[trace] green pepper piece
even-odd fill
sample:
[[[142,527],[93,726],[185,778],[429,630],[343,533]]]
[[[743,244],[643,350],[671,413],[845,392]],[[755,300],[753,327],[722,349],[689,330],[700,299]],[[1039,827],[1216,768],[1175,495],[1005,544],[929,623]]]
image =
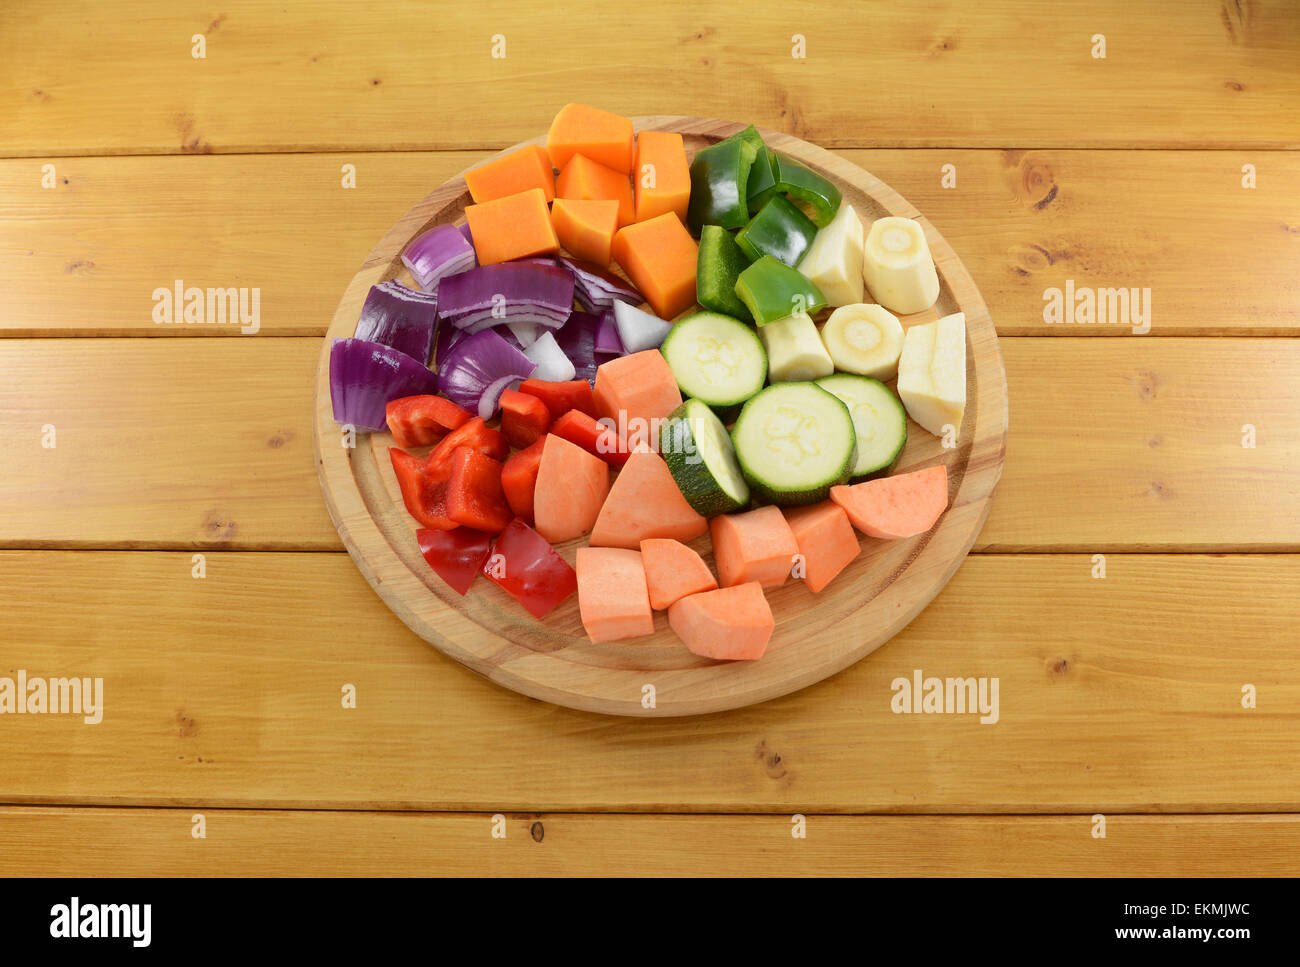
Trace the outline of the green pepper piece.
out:
[[[735,284],[740,273],[748,267],[749,261],[730,233],[718,225],[706,225],[702,227],[697,260],[697,302],[705,308],[752,323],[753,319],[748,309],[735,293]]]
[[[751,215],[756,214],[770,198],[776,195],[776,154],[769,149],[764,149],[751,168],[748,184],[748,208]]]
[[[755,126],[751,125],[740,131],[730,136],[719,143],[725,143],[739,140],[752,144],[757,150],[761,151],[766,150],[766,145]]]
[[[813,223],[820,228],[829,224],[837,212],[842,199],[841,191],[828,180],[788,157],[776,155],[776,179],[778,192],[789,195],[793,200],[805,206]]]
[[[738,139],[720,142],[696,152],[690,167],[691,187],[687,224],[692,234],[698,236],[703,225],[713,224],[732,229],[743,227],[748,219],[747,198],[747,180],[750,167],[757,156],[758,149],[748,141]]]
[[[736,294],[748,308],[759,326],[779,320],[801,311],[811,314],[826,306],[825,298],[817,287],[800,273],[769,255],[764,255],[739,274],[735,287]]]
[[[774,195],[736,236],[735,241],[752,262],[764,255],[771,255],[789,267],[796,267],[813,242],[818,229],[795,205],[782,195]]]

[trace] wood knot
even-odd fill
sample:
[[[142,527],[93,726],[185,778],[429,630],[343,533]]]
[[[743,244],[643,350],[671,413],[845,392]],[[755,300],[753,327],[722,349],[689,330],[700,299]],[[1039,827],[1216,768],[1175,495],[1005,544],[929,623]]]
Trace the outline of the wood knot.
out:
[[[1051,167],[1041,161],[1034,160],[1032,156],[1026,156],[1018,160],[1015,188],[1017,197],[1024,203],[1033,205],[1037,210],[1042,210],[1057,198],[1058,188]]]
[[[540,843],[543,841],[545,833],[543,823],[539,821],[534,821],[530,827],[530,834],[532,839],[536,842]]]
[[[1058,675],[1063,676],[1069,671],[1069,660],[1065,658],[1059,658],[1050,663],[1049,670],[1052,675]]]
[[[214,509],[207,512],[202,520],[202,528],[204,532],[214,539],[227,540],[233,538],[237,532],[237,523],[229,519],[219,511]]]
[[[760,742],[755,751],[756,757],[762,764],[768,776],[774,779],[782,779],[788,774],[780,753],[769,749],[765,740]]]
[[[1222,0],[1220,12],[1220,18],[1232,44],[1240,44],[1245,42],[1249,24],[1249,13],[1244,0]]]
[[[952,36],[943,36],[932,43],[927,52],[928,57],[935,57],[945,53],[956,49],[957,45],[956,38]]]
[[[1157,374],[1148,371],[1139,374],[1132,382],[1139,397],[1145,400],[1158,399],[1158,391],[1160,384]]]
[[[1014,260],[1013,267],[1022,275],[1027,275],[1041,271],[1054,264],[1055,259],[1049,251],[1041,246],[1034,244],[1015,246],[1011,251]]]
[[[198,733],[199,729],[197,723],[183,710],[177,710],[175,718],[178,728],[178,735],[185,738],[192,737]]]

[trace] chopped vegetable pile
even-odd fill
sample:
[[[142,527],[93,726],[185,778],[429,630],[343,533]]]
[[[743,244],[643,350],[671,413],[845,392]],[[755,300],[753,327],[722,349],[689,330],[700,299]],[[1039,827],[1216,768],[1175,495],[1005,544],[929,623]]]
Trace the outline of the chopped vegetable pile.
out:
[[[913,423],[953,445],[962,428],[966,396],[965,315],[905,323],[897,317],[932,309],[941,289],[923,229],[912,219],[882,216],[866,225],[830,179],[767,145],[753,125],[689,155],[679,132],[635,131],[631,120],[586,105],[568,104],[556,115],[545,142],[503,155],[467,172],[465,222],[433,225],[408,244],[401,258],[413,284],[387,280],[370,289],[353,336],[332,345],[330,370],[334,419],[357,430],[392,433],[391,465],[421,553],[446,586],[464,596],[481,573],[540,620],[576,592],[581,620],[593,643],[652,635],[658,610],[691,653],[715,660],[755,660],[763,656],[776,624],[764,591],[796,578],[816,595],[861,553],[860,539],[901,540],[930,531],[950,504],[943,463],[891,476]],[[571,565],[554,545],[584,539]],[[708,535],[716,574],[693,546]]]

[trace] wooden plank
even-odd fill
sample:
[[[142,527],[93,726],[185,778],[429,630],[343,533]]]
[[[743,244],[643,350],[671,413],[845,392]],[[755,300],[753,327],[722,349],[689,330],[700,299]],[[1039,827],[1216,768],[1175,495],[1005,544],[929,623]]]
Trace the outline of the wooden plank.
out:
[[[103,678],[103,720],[94,725],[70,715],[5,715],[0,802],[23,804],[372,808],[456,810],[979,813],[1264,812],[1300,810],[1300,764],[1294,754],[1295,710],[1299,706],[1300,556],[1112,555],[1100,580],[1088,555],[972,556],[942,593],[905,631],[863,662],[805,691],[720,716],[629,720],[567,710],[509,693],[440,655],[398,623],[343,554],[209,553],[204,579],[194,579],[188,552],[0,552],[0,585],[9,591],[0,618],[4,676]],[[984,725],[975,714],[894,714],[895,680],[924,676],[998,678],[998,722]],[[1257,691],[1257,709],[1241,707],[1246,683]],[[356,688],[356,708],[342,708],[343,685]],[[657,703],[671,705],[672,689],[662,689]]]
[[[422,195],[483,156],[453,152],[437,154],[234,156],[170,158],[71,158],[54,160],[55,188],[41,188],[41,164],[31,160],[0,162],[0,331],[10,335],[243,336],[239,323],[157,323],[153,319],[155,289],[173,289],[179,278],[187,287],[259,289],[257,330],[266,335],[323,335],[348,281],[376,242]],[[345,163],[355,166],[356,188],[343,188]]]
[[[1110,816],[1104,839],[1093,838],[1091,816],[805,816],[807,838],[793,838],[790,816],[503,814],[505,838],[492,839],[493,819],[489,814],[226,810],[204,810],[204,840],[192,837],[192,810],[0,807],[0,876],[175,876],[730,875],[961,876],[965,875],[1183,877],[1288,876],[1300,872],[1300,818],[1288,815]]]
[[[153,545],[330,548],[342,547],[319,492],[311,442],[311,386],[320,340],[249,338],[238,340],[0,340],[0,438],[11,454],[0,480],[0,533],[16,544],[51,543],[69,546],[146,546]],[[53,429],[53,448],[42,446],[46,426]]]
[[[0,118],[0,153],[6,155],[499,147],[534,136],[566,100],[589,101],[629,115],[671,112],[757,122],[829,146],[1293,146],[1300,144],[1299,81],[1294,68],[1300,48],[1300,20],[1294,0],[1224,5],[1157,0],[1136,6],[1123,0],[1049,6],[1022,0],[997,0],[959,11],[943,1],[843,5],[831,15],[820,3],[795,2],[737,17],[727,4],[605,6],[575,32],[569,9],[492,0],[437,9],[411,2],[357,15],[343,0],[265,4],[239,0],[212,7],[130,0],[89,10],[67,0],[11,8],[0,22],[0,88],[8,108]],[[432,34],[456,40],[438,45],[434,56],[417,39]],[[870,90],[842,80],[858,76],[869,62]],[[205,36],[205,59],[192,57],[194,34]],[[491,55],[496,35],[505,37],[505,58]],[[1105,59],[1093,56],[1098,33],[1105,36]],[[795,34],[805,37],[805,57],[795,57]]]
[[[349,280],[370,249],[411,206],[435,187],[485,156],[478,152],[54,159],[54,189],[43,188],[41,162],[31,159],[0,161],[0,335],[239,336],[238,324],[161,324],[153,321],[153,291],[182,279],[187,286],[259,288],[261,332],[278,335],[322,335]],[[1170,152],[935,150],[839,151],[899,191],[940,228],[975,277],[1001,335],[1131,335],[1124,325],[1048,325],[1043,319],[1045,289],[1066,286],[1151,289],[1151,335],[1264,335],[1300,333],[1300,295],[1295,272],[1300,244],[1300,156],[1287,152]],[[1241,187],[1245,163],[1256,166],[1256,189]],[[943,165],[955,165],[956,189],[942,188]],[[346,163],[356,167],[356,189],[341,187]]]
[[[320,341],[249,337],[207,340],[0,340],[0,440],[9,461],[0,481],[0,545],[12,547],[186,547],[339,549],[342,545],[324,510],[310,448],[311,387]],[[1296,467],[1300,462],[1300,342],[1284,339],[1135,339],[1132,343],[1111,339],[1002,339],[1011,399],[1008,462],[977,550],[1300,550]],[[43,425],[55,426],[57,449],[41,447]],[[1246,423],[1256,429],[1257,447],[1241,446]]]

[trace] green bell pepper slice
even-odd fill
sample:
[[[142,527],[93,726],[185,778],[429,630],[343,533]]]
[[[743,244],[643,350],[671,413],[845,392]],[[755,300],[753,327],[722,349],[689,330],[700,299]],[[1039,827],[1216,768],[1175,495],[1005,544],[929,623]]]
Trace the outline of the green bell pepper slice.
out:
[[[754,146],[760,152],[766,150],[766,145],[755,126],[751,124],[744,129],[730,136],[719,143],[726,143],[734,141],[744,141]]]
[[[749,265],[749,261],[728,230],[716,225],[704,225],[701,232],[697,260],[697,302],[705,308],[752,323],[752,317],[748,309],[735,293],[735,286],[738,276]]]
[[[687,224],[692,234],[698,236],[702,227],[708,223],[731,229],[742,227],[748,221],[747,194],[747,181],[750,168],[759,150],[751,143],[741,138],[721,142],[697,151],[690,166],[691,188]]]
[[[778,193],[785,194],[805,207],[812,221],[818,228],[825,227],[833,219],[839,208],[842,198],[840,190],[828,180],[788,157],[776,155],[776,187]]]
[[[735,237],[735,241],[752,262],[764,255],[770,255],[791,268],[796,267],[812,244],[818,230],[809,218],[784,196],[775,194]]]
[[[776,154],[766,147],[755,161],[751,169],[748,181],[748,207],[751,215],[755,214],[777,193],[776,176]]]
[[[817,286],[797,271],[769,255],[764,255],[740,273],[735,285],[735,293],[748,308],[759,326],[782,319],[798,312],[814,313],[828,304]]]

